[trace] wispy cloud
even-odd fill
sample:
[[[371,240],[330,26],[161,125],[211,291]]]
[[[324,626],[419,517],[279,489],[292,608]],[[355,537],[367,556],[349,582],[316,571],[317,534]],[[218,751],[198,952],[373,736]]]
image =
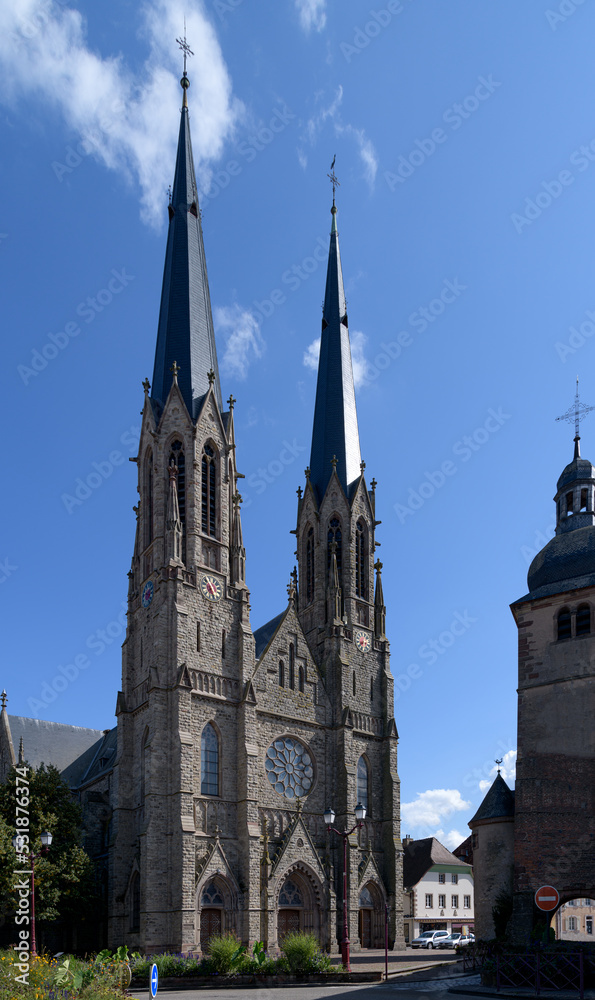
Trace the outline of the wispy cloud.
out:
[[[414,828],[422,826],[435,827],[439,826],[444,818],[447,818],[455,812],[470,809],[470,803],[463,800],[460,791],[456,789],[434,789],[418,793],[416,799],[412,802],[401,804],[401,814],[404,824],[409,827]]]
[[[330,121],[332,125],[334,134],[338,138],[345,137],[355,142],[363,167],[363,175],[370,188],[374,186],[378,165],[377,155],[373,143],[366,134],[364,129],[359,129],[352,125],[343,123],[340,111],[343,98],[343,89],[340,84],[329,103],[323,104],[318,109],[307,121],[303,129],[302,140],[302,145],[298,147],[298,160],[302,169],[306,168],[308,160],[303,146],[307,145],[314,146],[320,134]],[[317,93],[316,100],[320,103],[324,95]]]
[[[225,342],[225,348],[222,363],[222,370],[227,374],[243,379],[247,376],[248,370],[252,361],[261,357],[265,349],[265,343],[260,332],[260,325],[253,313],[249,310],[235,304],[227,307],[217,307],[214,311],[214,322],[217,332]]]
[[[299,15],[302,28],[308,33],[312,28],[321,33],[326,24],[326,0],[295,0],[296,5]]]
[[[504,754],[501,765],[499,765],[501,773],[503,779],[509,783],[514,783],[516,779],[516,766],[517,750],[513,749]],[[489,778],[479,781],[479,787],[482,792],[487,791],[491,786],[497,774],[498,766],[495,763],[490,772]]]
[[[367,342],[367,337],[362,331],[354,330],[350,335],[352,363],[354,380],[354,384],[357,389],[365,381],[366,371],[369,364],[365,356],[365,346]],[[317,338],[307,347],[303,355],[303,365],[316,373],[318,369],[318,366],[321,342],[321,338]]]
[[[133,184],[138,184],[143,220],[155,225],[164,218],[164,194],[171,179],[178,125],[180,54],[175,41],[186,14],[187,30],[195,55],[189,74],[191,79],[190,116],[201,125],[194,130],[193,142],[198,173],[204,189],[210,182],[210,162],[217,159],[243,111],[243,105],[232,94],[232,83],[213,27],[207,18],[200,0],[150,0],[140,8],[140,31],[147,48],[147,58],[140,72],[128,67],[121,55],[102,55],[91,49],[87,40],[85,19],[78,10],[46,0],[12,0],[0,4],[0,103],[10,106],[22,105],[23,98],[32,97],[57,112],[87,152],[108,168],[124,175]]]

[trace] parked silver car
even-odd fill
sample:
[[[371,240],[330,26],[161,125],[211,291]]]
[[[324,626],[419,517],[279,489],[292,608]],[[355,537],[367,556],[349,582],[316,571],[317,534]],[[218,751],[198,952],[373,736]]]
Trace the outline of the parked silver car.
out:
[[[416,938],[412,940],[411,945],[412,948],[422,948],[431,949],[440,946],[438,942],[448,937],[448,932],[445,930],[440,930],[436,931],[425,931]]]
[[[460,943],[462,936],[463,936],[461,932],[453,932],[443,939],[440,939],[436,946],[441,949],[454,948]]]

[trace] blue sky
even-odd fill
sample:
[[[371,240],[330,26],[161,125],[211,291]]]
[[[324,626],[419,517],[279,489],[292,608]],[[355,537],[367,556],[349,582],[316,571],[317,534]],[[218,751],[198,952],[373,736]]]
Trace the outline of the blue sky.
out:
[[[296,495],[309,455],[320,317],[330,218],[329,163],[337,153],[339,228],[356,374],[360,436],[368,475],[378,480],[377,505],[400,745],[404,834],[438,834],[451,847],[464,836],[497,756],[513,771],[516,740],[516,631],[508,604],[525,593],[528,562],[553,531],[555,479],[572,456],[572,427],[553,421],[571,405],[578,374],[584,402],[595,403],[595,120],[593,116],[595,6],[574,3],[393,0],[373,6],[358,0],[207,0],[82,3],[53,0],[5,0],[0,10],[0,157],[4,197],[0,218],[5,414],[0,591],[5,625],[2,677],[11,712],[99,728],[111,727],[120,675],[121,622],[134,533],[135,453],[144,378],[152,373],[166,230],[167,185],[172,181],[180,101],[180,55],[175,43],[186,15],[191,48],[189,102],[224,397],[235,395],[239,468],[246,476],[243,522],[254,629],[283,609],[293,552]],[[583,426],[583,454],[594,456],[595,417]]]

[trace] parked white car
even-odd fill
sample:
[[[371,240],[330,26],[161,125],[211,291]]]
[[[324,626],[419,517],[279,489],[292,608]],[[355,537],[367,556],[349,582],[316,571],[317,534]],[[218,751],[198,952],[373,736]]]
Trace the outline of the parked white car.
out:
[[[444,930],[440,930],[436,931],[428,931],[424,932],[418,937],[412,940],[411,945],[412,948],[422,948],[431,949],[439,946],[439,943],[449,936],[448,931]]]

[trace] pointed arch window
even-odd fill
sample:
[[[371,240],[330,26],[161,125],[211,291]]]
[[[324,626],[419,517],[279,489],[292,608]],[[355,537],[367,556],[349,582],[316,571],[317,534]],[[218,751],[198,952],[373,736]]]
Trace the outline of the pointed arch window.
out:
[[[298,685],[299,691],[303,693],[305,689],[305,672],[303,666],[300,666],[298,672]]]
[[[279,664],[278,681],[280,687],[285,687],[285,669],[283,660],[279,660]]]
[[[339,582],[341,586],[342,574],[342,537],[341,524],[338,518],[334,516],[329,523],[328,536],[328,544],[327,571],[330,577],[331,560],[332,552],[332,543],[336,542],[336,557]]]
[[[590,607],[586,604],[583,604],[578,607],[576,617],[576,635],[590,634],[591,628]]]
[[[153,537],[153,452],[149,449],[145,458],[144,503],[145,514],[144,521],[144,545],[145,549],[152,541]]]
[[[149,737],[149,730],[147,727],[142,737],[140,767],[140,801],[141,809],[144,808],[146,788],[147,757]]]
[[[365,757],[361,756],[358,761],[357,765],[356,788],[356,792],[357,802],[362,804],[368,811],[368,785],[369,781],[368,766]]]
[[[312,526],[308,530],[306,538],[306,600],[309,604],[314,598],[314,532]]]
[[[202,475],[202,493],[201,497],[202,503],[202,529],[203,533],[216,538],[217,530],[217,495],[216,472],[216,456],[213,448],[207,444],[203,450],[201,467]]]
[[[566,639],[571,637],[571,614],[569,608],[562,608],[558,615],[557,624],[557,639]]]
[[[356,580],[355,579],[356,596],[366,600],[368,599],[368,581],[367,562],[366,529],[365,524],[361,520],[357,522],[356,531],[355,564]]]
[[[140,877],[138,872],[135,872],[131,881],[129,894],[130,902],[130,932],[140,931]]]
[[[202,731],[201,740],[201,794],[219,796],[219,741],[217,733],[211,723],[207,723]]]
[[[289,647],[289,687],[294,690],[295,687],[295,655],[294,644],[290,642]]]
[[[177,440],[172,444],[168,463],[168,467],[173,462],[178,469],[177,480],[178,503],[181,523],[185,527],[186,484],[185,456],[182,442]]]

